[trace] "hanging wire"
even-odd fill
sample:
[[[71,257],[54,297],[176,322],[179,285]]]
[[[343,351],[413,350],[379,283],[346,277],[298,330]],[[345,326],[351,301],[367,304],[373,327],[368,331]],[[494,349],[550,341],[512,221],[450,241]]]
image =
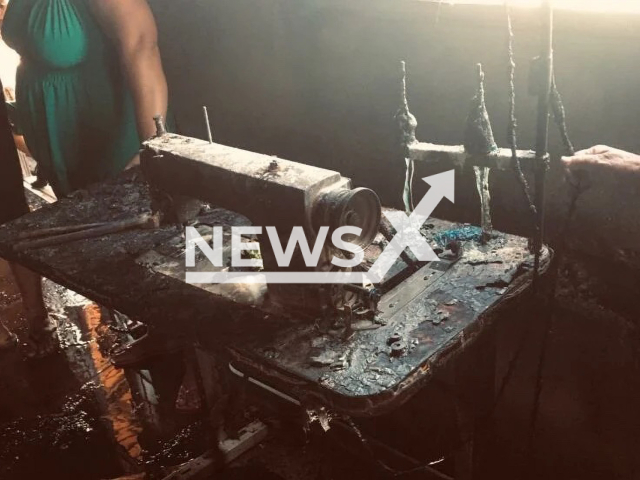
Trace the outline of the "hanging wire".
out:
[[[521,167],[517,154],[517,140],[516,135],[517,125],[515,111],[515,67],[513,42],[514,38],[509,5],[505,2],[507,16],[510,96],[510,119],[508,135],[508,140],[512,151],[513,163],[518,178],[523,188],[531,212],[535,218],[537,211],[531,197],[530,189]],[[568,135],[564,106],[553,76],[551,94],[551,106],[555,122],[559,129],[565,150],[568,155],[574,155],[574,149]],[[520,339],[515,353],[508,363],[506,371],[498,386],[492,412],[493,413],[503,394],[514,372],[531,332],[532,324],[531,321]],[[557,266],[564,253],[564,240],[576,208],[578,197],[582,190],[579,185],[573,188],[568,214],[562,232],[561,239],[562,245],[557,249],[556,262]],[[546,348],[546,339],[543,346],[536,381],[536,388],[534,396],[534,405],[538,405],[541,391],[541,378]],[[551,282],[550,295],[554,296],[556,279],[558,274],[556,266]],[[554,311],[550,311],[551,316]],[[533,407],[537,411],[538,407]]]
[[[507,19],[508,40],[509,74],[509,122],[507,139],[512,155],[512,163],[514,167],[517,178],[521,186],[527,202],[530,211],[534,219],[538,213],[531,194],[531,189],[522,169],[521,163],[517,153],[517,130],[516,107],[515,78],[515,72],[516,66],[514,52],[514,37],[510,7],[505,3]]]
[[[546,323],[541,348],[541,352],[536,372],[533,406],[530,420],[528,442],[529,455],[533,457],[533,450],[535,434],[540,407],[540,400],[543,387],[543,377],[548,351],[548,347],[553,332],[555,315],[557,311],[556,291],[560,272],[560,268],[566,256],[567,240],[568,232],[576,212],[578,199],[588,186],[578,178],[578,184],[569,184],[570,196],[568,210],[555,247],[556,253],[554,261],[555,265],[551,271],[549,282],[550,286],[547,301],[547,308]],[[568,156],[573,156],[575,152],[573,145],[569,138],[566,123],[564,106],[555,82],[555,77],[552,77],[552,85],[550,99],[551,106],[555,122],[559,129],[565,152]]]
[[[554,74],[552,78],[551,99],[551,104],[554,120],[559,129],[561,138],[563,143],[566,155],[571,156],[575,155],[575,149],[568,135],[568,131],[566,123],[566,117],[565,110],[562,99],[557,87]]]
[[[566,255],[567,241],[567,235],[577,208],[577,201],[587,187],[579,176],[577,184],[569,184],[570,196],[568,210],[557,244],[554,265],[550,273],[548,297],[546,303],[546,309],[544,335],[542,340],[541,351],[536,373],[533,405],[530,419],[527,449],[532,462],[535,435],[540,406],[540,400],[543,387],[543,377],[549,343],[553,332],[555,315],[557,311],[556,291],[561,265]],[[558,128],[566,155],[575,156],[575,149],[569,137],[566,122],[566,116],[562,99],[557,87],[554,73],[552,68],[551,82],[549,96],[549,105],[553,115],[554,121]],[[546,0],[546,7],[552,9],[550,0]]]

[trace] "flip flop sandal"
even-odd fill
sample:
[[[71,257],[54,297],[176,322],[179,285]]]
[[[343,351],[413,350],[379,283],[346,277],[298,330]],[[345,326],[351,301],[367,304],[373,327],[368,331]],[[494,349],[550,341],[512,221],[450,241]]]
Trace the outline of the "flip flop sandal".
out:
[[[4,342],[0,344],[0,353],[8,352],[18,346],[19,342],[18,336],[16,334],[12,333],[11,333],[8,339]]]
[[[59,340],[57,334],[57,326],[50,326],[35,333],[33,332],[28,335],[27,341],[28,349],[26,352],[26,357],[34,359],[43,358],[56,352],[59,347]]]

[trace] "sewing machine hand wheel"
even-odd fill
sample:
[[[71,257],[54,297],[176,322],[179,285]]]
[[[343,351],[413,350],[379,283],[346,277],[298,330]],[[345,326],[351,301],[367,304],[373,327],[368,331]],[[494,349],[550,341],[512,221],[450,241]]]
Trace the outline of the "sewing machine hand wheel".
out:
[[[316,230],[323,226],[328,226],[330,230],[329,235],[338,228],[344,226],[355,226],[362,230],[360,235],[347,234],[342,237],[344,241],[357,245],[364,249],[370,245],[376,237],[381,217],[381,203],[376,193],[368,188],[356,188],[352,190],[343,189],[328,191],[320,196],[313,210],[312,224]]]

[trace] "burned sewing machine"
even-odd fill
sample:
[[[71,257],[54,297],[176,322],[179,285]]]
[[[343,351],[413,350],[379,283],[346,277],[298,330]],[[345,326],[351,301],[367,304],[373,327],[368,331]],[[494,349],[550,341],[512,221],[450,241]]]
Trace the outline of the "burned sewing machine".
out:
[[[192,197],[226,209],[223,215],[218,207],[214,213],[193,220],[192,224],[207,242],[211,242],[213,225],[219,224],[220,216],[234,219],[227,224],[258,225],[276,228],[281,250],[295,244],[295,250],[287,266],[281,266],[273,249],[273,242],[263,230],[257,235],[264,272],[320,272],[333,273],[352,269],[336,267],[330,260],[335,256],[348,258],[350,253],[337,249],[329,240],[337,229],[344,226],[358,227],[361,233],[344,235],[344,240],[364,250],[364,261],[353,269],[368,269],[395,234],[394,228],[381,217],[381,206],[377,194],[366,188],[351,188],[350,181],[336,172],[205,141],[168,133],[159,125],[157,137],[145,142],[141,158],[144,174],[159,196],[168,195],[174,198]],[[200,287],[238,302],[251,303],[268,312],[294,314],[330,324],[338,321],[344,323],[347,337],[353,325],[384,323],[403,305],[381,312],[379,304],[390,303],[384,296],[427,264],[405,250],[377,284],[356,283],[273,283],[266,285],[231,286],[227,284],[201,284]],[[173,241],[144,255],[139,261],[163,273],[183,279],[188,270],[185,265],[185,239],[179,234]],[[301,226],[307,238],[309,249],[316,248],[316,239],[321,228],[327,228],[316,266],[308,267],[300,244],[290,240],[292,230]],[[233,271],[230,249],[225,247],[224,265],[216,267],[197,249],[195,270],[212,272]],[[455,259],[456,253],[448,250],[442,260],[444,264]],[[230,245],[228,233],[225,229],[223,245]],[[415,290],[412,297],[420,295],[420,290]],[[242,215],[234,218],[230,211]]]
[[[405,399],[435,370],[424,366],[450,355],[455,350],[447,347],[469,339],[486,323],[480,320],[499,303],[528,287],[534,256],[528,252],[526,239],[496,232],[486,245],[482,245],[482,228],[429,219],[418,232],[434,249],[438,261],[418,261],[410,248],[401,253],[379,283],[277,283],[257,284],[201,283],[193,285],[233,302],[253,305],[267,317],[291,319],[278,327],[278,335],[266,335],[260,339],[237,339],[234,355],[234,368],[245,371],[260,363],[263,376],[267,365],[277,364],[277,371],[284,371],[318,391],[333,408],[370,414],[391,398],[398,401]],[[187,196],[209,202],[215,206],[197,217],[191,224],[206,242],[212,242],[212,226],[256,225],[277,227],[281,246],[287,246],[293,226],[303,226],[311,249],[321,225],[333,230],[345,225],[360,227],[362,232],[348,240],[364,249],[364,258],[359,267],[366,270],[382,256],[397,232],[381,215],[381,206],[376,194],[365,188],[351,188],[349,180],[332,171],[161,131],[156,137],[146,142],[141,156],[143,173],[158,195]],[[187,269],[185,259],[185,236],[183,227],[170,240],[141,255],[137,261],[154,271],[185,282]],[[270,240],[258,237],[264,272],[334,272],[340,270],[326,260],[339,253],[329,240],[324,242],[317,267],[307,267],[298,244],[288,266],[278,265]],[[200,272],[234,271],[230,263],[215,267],[198,248],[193,268]],[[280,384],[282,375],[267,380],[270,385]],[[286,385],[279,385],[288,397],[293,396]],[[543,258],[545,269],[550,257],[544,249]],[[222,257],[228,260],[232,254],[226,249]],[[395,395],[387,398],[386,393],[395,389]],[[232,243],[225,237],[223,245]]]
[[[283,250],[287,247],[294,227],[303,231],[310,247],[315,250],[316,238],[321,227],[328,227],[316,266],[308,267],[298,243],[286,267],[279,265],[266,230],[258,235],[260,255],[265,272],[329,272],[341,270],[330,262],[334,255],[345,256],[328,241],[335,230],[343,226],[353,226],[361,229],[360,235],[345,235],[345,240],[363,249],[369,247],[378,233],[381,216],[381,203],[374,191],[364,188],[351,188],[350,181],[336,172],[252,152],[164,132],[160,126],[157,136],[145,143],[142,155],[142,167],[146,177],[156,189],[175,198],[192,197],[241,215],[255,225],[275,227]],[[284,309],[317,317],[321,311],[330,316],[338,312],[349,317],[374,319],[379,298],[377,288],[354,284],[332,285],[277,283],[259,287],[249,302],[269,311]],[[230,292],[224,285],[202,286],[240,302],[246,297],[236,290]],[[203,238],[211,239],[211,227],[217,221],[207,223],[206,216],[195,221],[195,226],[202,229]],[[230,249],[226,249],[223,267],[217,270],[227,271],[234,268],[230,263]],[[211,264],[204,266],[202,255],[196,267],[201,270],[216,270]],[[176,255],[185,254],[180,245]],[[224,231],[226,241],[230,232]]]
[[[157,118],[157,135],[144,144],[141,158],[144,175],[159,194],[173,198],[173,208],[185,198],[197,199],[243,216],[245,224],[275,228],[281,257],[284,245],[293,247],[293,254],[285,266],[280,265],[271,237],[261,227],[255,230],[260,248],[259,261],[265,272],[318,272],[333,273],[342,270],[330,260],[336,256],[351,258],[345,250],[340,250],[327,241],[336,230],[346,226],[357,227],[361,233],[346,235],[345,240],[363,250],[365,262],[351,268],[368,270],[396,233],[381,215],[380,201],[374,192],[366,188],[351,188],[350,181],[337,172],[226,146],[166,132],[162,118]],[[538,273],[542,244],[544,174],[547,160],[546,143],[549,101],[541,93],[541,139],[535,152],[516,149],[514,130],[510,143],[511,149],[499,149],[495,142],[484,100],[484,73],[478,64],[478,82],[465,129],[463,146],[446,146],[417,142],[415,135],[417,121],[408,108],[405,65],[402,61],[401,105],[397,114],[407,171],[403,197],[407,214],[413,210],[412,186],[414,163],[435,161],[458,167],[471,164],[475,172],[481,207],[481,235],[470,225],[459,240],[472,240],[477,236],[478,244],[489,244],[492,236],[488,174],[492,168],[505,169],[515,167],[528,198],[536,228],[529,247],[535,257],[534,275]],[[452,250],[436,262],[420,261],[406,250],[375,284],[347,283],[276,282],[241,288],[228,287],[230,282],[199,286],[215,293],[258,306],[267,312],[292,313],[331,323],[339,319],[345,324],[347,337],[355,320],[385,324],[397,309],[379,309],[387,294],[425,267],[443,271],[447,262],[455,261],[461,255],[459,241],[441,245],[441,251]],[[188,276],[183,238],[177,236],[174,242],[142,257],[141,261],[161,272],[179,278]],[[231,251],[226,249],[224,265],[212,266],[202,254],[196,263],[197,271],[233,271]],[[520,162],[534,165],[536,172],[535,204],[531,198]],[[205,227],[200,236],[207,242],[213,241],[212,227],[218,220],[195,219],[195,227]],[[307,240],[306,253],[290,236],[295,229],[301,229]],[[311,246],[320,244],[319,259],[313,267],[306,266]],[[541,91],[549,92],[553,86],[549,58],[546,63],[547,71],[546,84]],[[328,229],[321,241],[315,242],[322,228]],[[189,215],[182,214],[183,222],[198,213],[197,208]],[[424,289],[418,288],[410,298],[419,297]],[[223,240],[223,244],[231,243],[227,233]]]
[[[482,207],[482,228],[429,218],[418,233],[434,248],[437,258],[420,262],[409,249],[400,254],[382,279],[373,283],[268,283],[243,284],[194,282],[194,286],[236,302],[254,305],[266,318],[291,319],[278,324],[277,335],[237,339],[232,353],[235,369],[259,372],[269,385],[277,385],[292,399],[302,384],[334,409],[371,416],[393,403],[405,401],[443,362],[468,345],[470,339],[492,322],[500,305],[508,304],[527,289],[538,273],[547,269],[552,254],[542,244],[542,216],[549,108],[549,93],[552,88],[550,44],[542,65],[538,141],[534,152],[518,150],[513,137],[508,150],[496,147],[484,103],[483,72],[478,68],[478,87],[464,135],[464,146],[442,146],[418,142],[415,137],[416,120],[408,109],[405,74],[402,78],[401,107],[396,117],[400,125],[407,175],[404,197],[406,213],[413,211],[411,188],[415,161],[443,160],[447,170],[465,164],[475,167]],[[353,271],[370,269],[397,233],[383,218],[377,195],[369,189],[351,188],[349,181],[336,172],[166,132],[160,119],[156,136],[144,143],[141,157],[143,174],[160,196],[195,198],[216,206],[191,223],[205,242],[213,242],[212,226],[275,226],[281,247],[288,245],[293,227],[302,228],[310,246],[314,244],[322,226],[332,231],[345,226],[356,226],[362,230],[347,240],[364,250],[364,260]],[[533,165],[536,172],[535,198],[530,203],[536,226],[532,240],[492,231],[489,211],[488,168],[520,168],[521,161]],[[264,272],[343,273],[328,259],[347,255],[325,240],[316,265],[309,268],[298,244],[288,265],[280,265],[270,240],[262,231],[257,238]],[[138,262],[161,274],[186,281],[185,234],[182,228],[175,237],[138,257]],[[217,267],[200,251],[193,262],[195,270],[206,273],[235,272],[230,262]],[[234,255],[226,249],[222,257],[228,260]]]

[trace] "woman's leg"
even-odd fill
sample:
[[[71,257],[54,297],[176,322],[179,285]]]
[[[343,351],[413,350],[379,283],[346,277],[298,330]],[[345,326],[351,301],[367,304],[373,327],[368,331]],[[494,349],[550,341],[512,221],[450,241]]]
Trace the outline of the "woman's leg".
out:
[[[57,326],[55,322],[49,315],[44,302],[42,289],[41,276],[24,267],[14,263],[10,263],[13,274],[21,294],[25,316],[29,324],[29,341],[31,348],[30,356],[41,357],[49,354],[55,351],[58,346],[58,340],[56,330]]]
[[[35,318],[41,320],[48,315],[43,298],[41,281],[41,277],[27,268],[15,263],[10,262],[10,266],[16,282],[21,293],[25,314],[29,321]]]

